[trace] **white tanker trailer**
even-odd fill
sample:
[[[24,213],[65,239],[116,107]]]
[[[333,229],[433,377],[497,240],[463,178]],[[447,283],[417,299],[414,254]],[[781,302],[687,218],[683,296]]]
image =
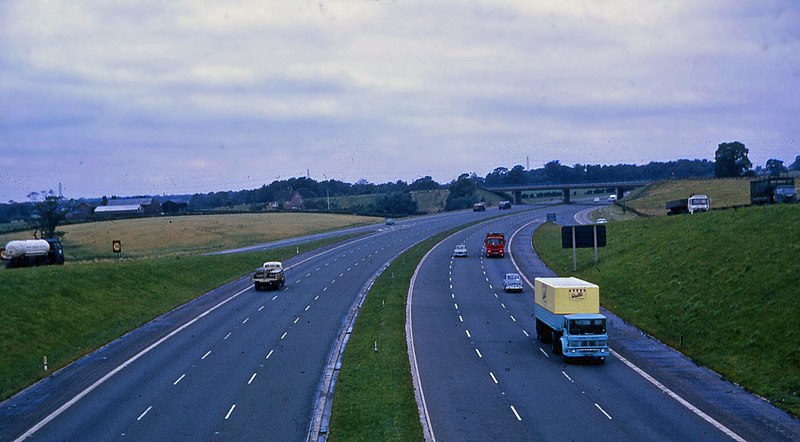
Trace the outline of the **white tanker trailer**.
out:
[[[25,267],[54,264],[60,265],[64,263],[64,257],[62,245],[58,238],[51,238],[47,239],[23,240],[13,240],[7,243],[5,248],[0,250],[0,258],[5,261],[7,268]]]

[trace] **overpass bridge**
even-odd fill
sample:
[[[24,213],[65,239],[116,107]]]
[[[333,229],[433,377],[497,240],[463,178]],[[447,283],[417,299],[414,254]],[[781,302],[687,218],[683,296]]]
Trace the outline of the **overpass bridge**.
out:
[[[509,193],[513,194],[515,204],[521,204],[523,191],[547,191],[560,190],[562,193],[563,203],[570,203],[570,196],[573,189],[588,189],[613,188],[618,199],[622,198],[625,191],[645,186],[653,182],[652,180],[640,180],[638,181],[593,182],[573,183],[543,184],[519,184],[504,186],[486,186],[482,188],[488,191]]]

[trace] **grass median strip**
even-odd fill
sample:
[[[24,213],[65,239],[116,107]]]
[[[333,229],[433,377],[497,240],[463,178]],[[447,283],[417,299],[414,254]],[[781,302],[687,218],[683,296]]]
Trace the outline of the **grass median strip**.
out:
[[[119,261],[86,262],[67,265],[8,270],[1,273],[0,310],[0,400],[4,400],[20,390],[124,334],[190,300],[223,284],[245,275],[266,260],[285,260],[299,252],[305,252],[349,237],[338,237],[333,239],[318,241],[266,251],[210,256],[190,255]],[[49,371],[44,370],[43,359],[46,355]]]

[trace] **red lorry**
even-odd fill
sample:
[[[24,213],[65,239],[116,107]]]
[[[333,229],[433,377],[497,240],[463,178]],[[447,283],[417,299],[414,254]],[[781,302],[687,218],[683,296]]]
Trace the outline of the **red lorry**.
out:
[[[485,256],[488,257],[495,256],[504,257],[505,253],[505,239],[503,233],[492,232],[494,233],[487,233],[485,240]]]

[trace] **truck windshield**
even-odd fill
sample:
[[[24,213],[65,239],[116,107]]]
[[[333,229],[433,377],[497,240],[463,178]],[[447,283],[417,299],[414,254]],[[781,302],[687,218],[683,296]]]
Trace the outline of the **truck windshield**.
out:
[[[604,334],[606,333],[605,326],[605,319],[578,319],[569,321],[569,333],[572,335],[587,335]]]
[[[492,245],[502,245],[503,243],[503,241],[498,239],[489,239],[488,241],[487,239],[487,244]]]
[[[695,199],[690,199],[690,204],[695,205],[707,205],[707,199],[705,198],[697,198]]]

